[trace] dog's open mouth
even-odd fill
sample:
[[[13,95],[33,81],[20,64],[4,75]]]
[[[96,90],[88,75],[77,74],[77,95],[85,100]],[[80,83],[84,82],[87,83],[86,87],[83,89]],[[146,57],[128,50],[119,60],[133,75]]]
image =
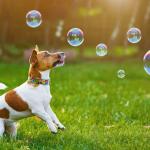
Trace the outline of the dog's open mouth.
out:
[[[65,62],[65,56],[61,56],[61,58],[54,63],[53,66],[55,67],[59,66],[63,66]]]

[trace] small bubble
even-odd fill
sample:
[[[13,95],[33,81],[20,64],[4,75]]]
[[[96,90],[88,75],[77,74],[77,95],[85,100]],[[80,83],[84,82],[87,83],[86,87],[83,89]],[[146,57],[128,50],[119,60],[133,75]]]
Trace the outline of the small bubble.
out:
[[[130,28],[127,33],[127,37],[129,42],[132,43],[138,43],[141,39],[141,33],[140,29],[136,28]]]
[[[73,28],[69,30],[67,34],[67,39],[68,43],[72,46],[75,46],[76,47],[81,45],[84,41],[84,35],[82,30],[78,28]]]
[[[97,45],[96,48],[96,52],[97,56],[103,56],[107,55],[108,51],[107,53],[107,46],[105,44],[101,43]]]
[[[38,11],[36,10],[33,10],[29,11],[26,15],[26,22],[29,27],[35,28],[40,26],[42,22],[41,13]]]
[[[118,70],[117,74],[118,78],[122,78],[121,79],[125,78],[126,74],[125,76],[125,71],[121,69],[119,70]]]
[[[150,49],[144,56],[143,60],[144,62],[144,69],[149,76],[150,74]]]

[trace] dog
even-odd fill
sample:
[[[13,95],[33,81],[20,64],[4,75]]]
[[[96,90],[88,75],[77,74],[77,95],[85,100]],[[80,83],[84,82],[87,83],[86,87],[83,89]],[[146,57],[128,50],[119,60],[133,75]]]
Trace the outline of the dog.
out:
[[[50,78],[50,71],[51,69],[56,67],[63,66],[64,64],[65,59],[65,55],[63,52],[51,53],[47,52],[49,51],[39,51],[38,47],[37,46],[34,50],[33,48],[32,54],[29,60],[30,66],[27,81],[18,87],[14,89],[7,92],[1,96],[0,97],[0,136],[1,138],[4,134],[6,132],[12,136],[12,137],[16,137],[17,133],[17,124],[16,122],[21,119],[33,116],[36,116],[45,122],[52,133],[57,133],[57,128],[62,130],[65,129],[64,125],[60,122],[56,115],[50,106],[50,103],[52,96],[50,92],[50,84],[49,86]]]

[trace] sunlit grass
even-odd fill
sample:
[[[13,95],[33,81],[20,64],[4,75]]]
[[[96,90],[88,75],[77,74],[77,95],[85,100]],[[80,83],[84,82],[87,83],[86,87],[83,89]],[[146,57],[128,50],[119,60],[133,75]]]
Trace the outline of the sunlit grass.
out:
[[[132,149],[146,150],[150,149],[149,139],[150,141],[150,128],[143,127],[150,125],[150,104],[149,83],[150,77],[144,72],[142,64],[135,62],[129,62],[121,64],[109,62],[111,63],[88,63],[67,65],[61,68],[58,68],[52,71],[51,77],[52,93],[53,97],[51,105],[62,122],[66,127],[66,131],[61,131],[56,135],[51,134],[48,130],[46,125],[41,121],[36,120],[33,118],[27,119],[20,121],[21,126],[18,131],[18,136],[16,140],[12,140],[6,137],[0,141],[0,149],[5,150],[9,149],[18,150],[26,150],[30,149],[35,150],[63,149],[72,150],[97,150],[104,149],[108,150],[111,149],[115,150]],[[10,89],[17,86],[22,83],[27,79],[28,65],[2,64],[0,66],[0,82],[6,83]],[[120,67],[126,70],[126,77],[123,79],[118,79],[116,72]]]

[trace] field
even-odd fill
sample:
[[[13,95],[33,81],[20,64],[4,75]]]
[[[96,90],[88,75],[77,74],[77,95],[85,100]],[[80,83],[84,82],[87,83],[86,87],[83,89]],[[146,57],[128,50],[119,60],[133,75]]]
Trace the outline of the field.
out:
[[[18,130],[18,135],[16,140],[12,140],[7,136],[0,140],[0,150],[79,150],[146,150],[150,149],[150,83],[150,77],[144,72],[142,62],[141,64],[136,61],[127,61],[129,62],[119,64],[113,62],[105,63],[96,62],[86,63],[68,64],[61,68],[57,68],[51,72],[51,77],[52,93],[53,97],[51,105],[54,110],[62,122],[66,127],[66,131],[61,131],[56,135],[51,134],[48,130],[46,125],[41,121],[31,118],[20,121],[20,127]],[[28,65],[14,64],[6,64],[0,63],[0,82],[6,83],[10,89],[15,87],[24,82],[27,78]],[[118,79],[116,73],[119,68],[123,68],[126,72],[126,77],[123,79]],[[4,93],[6,91],[0,91],[0,94]]]

